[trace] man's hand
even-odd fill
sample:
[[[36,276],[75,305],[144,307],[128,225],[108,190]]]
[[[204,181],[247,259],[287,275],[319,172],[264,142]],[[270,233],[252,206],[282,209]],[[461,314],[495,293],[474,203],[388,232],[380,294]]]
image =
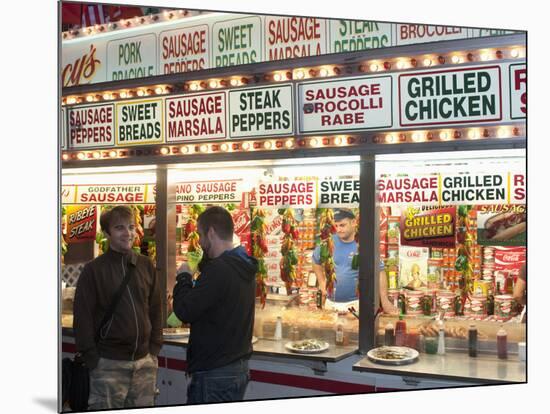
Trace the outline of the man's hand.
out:
[[[176,274],[187,273],[192,274],[191,270],[187,262],[183,262],[177,270]]]

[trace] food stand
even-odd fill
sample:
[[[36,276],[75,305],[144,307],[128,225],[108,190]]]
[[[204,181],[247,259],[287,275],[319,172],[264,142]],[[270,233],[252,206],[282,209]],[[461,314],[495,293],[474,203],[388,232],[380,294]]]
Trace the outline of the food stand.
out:
[[[142,228],[134,247],[154,259],[166,293],[166,320],[171,314],[171,295],[177,267],[196,247],[189,224],[206,205],[222,205],[230,211],[235,221],[235,240],[261,261],[249,387],[245,399],[256,399],[517,382],[526,382],[525,362],[518,359],[518,343],[526,341],[526,329],[511,293],[525,258],[526,34],[466,28],[308,18],[214,13],[190,17],[174,11],[62,34],[62,98],[61,121],[63,232],[67,248],[63,253],[62,352],[73,353],[71,297],[81,267],[104,249],[97,222],[101,210],[118,203],[131,205]],[[319,287],[311,265],[314,248],[330,245],[334,209],[350,209],[357,218],[358,316],[318,307]],[[389,302],[400,310],[407,325],[402,344],[421,351],[417,362],[410,365],[380,365],[367,357],[367,351],[384,344],[385,327],[397,325],[397,315],[380,312],[379,261],[383,262]],[[166,338],[159,360],[158,404],[185,404],[186,334]],[[307,353],[287,344],[315,339],[324,344],[323,352]],[[497,337],[502,326],[508,334],[508,359],[496,358]],[[423,351],[443,331],[447,353],[434,356]],[[468,328],[476,324],[479,356],[467,357]],[[330,274],[333,249],[325,247],[322,264]]]

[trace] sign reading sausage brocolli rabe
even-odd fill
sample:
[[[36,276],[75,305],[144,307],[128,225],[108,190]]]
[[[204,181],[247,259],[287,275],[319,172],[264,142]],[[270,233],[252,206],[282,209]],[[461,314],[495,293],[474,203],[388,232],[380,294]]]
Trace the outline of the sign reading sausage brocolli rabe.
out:
[[[163,125],[163,103],[162,99],[149,99],[124,102],[116,104],[116,137],[117,145],[138,145],[160,143],[164,142]]]
[[[441,125],[496,121],[502,120],[501,72],[500,66],[488,66],[484,67],[474,67],[449,70],[423,72],[399,75],[399,108],[400,126]]]

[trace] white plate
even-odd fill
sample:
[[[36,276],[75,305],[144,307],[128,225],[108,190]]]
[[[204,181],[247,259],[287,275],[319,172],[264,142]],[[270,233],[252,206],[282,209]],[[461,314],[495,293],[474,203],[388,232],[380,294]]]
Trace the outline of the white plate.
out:
[[[292,352],[304,354],[311,354],[320,353],[325,351],[329,348],[329,344],[326,342],[318,340],[301,340],[297,341],[294,341],[286,343],[285,346],[286,349]],[[311,350],[295,348],[296,344],[300,344],[308,341],[314,341],[321,346],[319,347],[321,348]]]
[[[179,339],[183,338],[188,337],[190,333],[190,329],[188,328],[164,328],[163,331],[163,337],[169,339]]]
[[[368,351],[367,356],[371,361],[382,364],[395,365],[403,365],[412,363],[416,361],[419,355],[418,351],[412,348],[395,346],[384,346],[375,348]],[[385,351],[390,351],[397,354],[401,355],[401,357],[397,359],[389,358],[385,358],[379,355]]]

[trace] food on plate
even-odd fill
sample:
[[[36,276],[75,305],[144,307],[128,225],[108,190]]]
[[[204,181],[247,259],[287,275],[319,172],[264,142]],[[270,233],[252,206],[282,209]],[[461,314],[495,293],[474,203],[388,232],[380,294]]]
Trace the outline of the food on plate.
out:
[[[375,356],[373,357],[386,360],[403,360],[409,358],[414,357],[411,349],[404,347],[383,346],[379,348],[373,349],[371,356]]]
[[[293,350],[304,351],[320,351],[328,348],[328,344],[326,342],[315,339],[306,339],[308,340],[303,340],[291,342],[286,345]]]
[[[509,240],[518,235],[526,231],[526,212],[504,212],[496,215],[488,219],[485,224],[485,237],[490,240],[500,241]]]

